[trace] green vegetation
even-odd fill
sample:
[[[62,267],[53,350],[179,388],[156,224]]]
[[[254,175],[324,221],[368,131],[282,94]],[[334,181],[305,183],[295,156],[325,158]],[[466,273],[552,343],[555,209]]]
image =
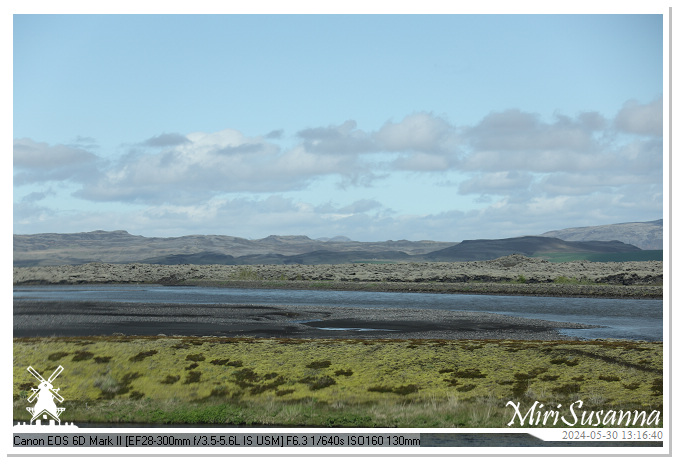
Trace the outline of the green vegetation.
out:
[[[406,262],[404,261],[388,260],[370,259],[368,260],[352,260],[351,263],[354,264],[396,264]]]
[[[26,369],[30,364],[40,373],[51,372],[60,364],[65,368],[56,385],[65,399],[63,421],[235,424],[374,427],[505,427],[513,412],[505,406],[508,400],[567,406],[580,399],[591,409],[662,410],[662,343],[617,341],[409,340],[327,340],[196,337],[117,337],[14,339],[14,420],[26,420],[26,401],[36,381]]]
[[[553,282],[557,284],[583,285],[596,285],[598,284],[591,279],[585,278],[580,278],[561,276],[557,276]]]
[[[230,280],[243,281],[262,280],[262,278],[257,271],[247,266],[242,267],[240,266],[236,266],[236,270],[230,275]],[[283,274],[279,280],[288,280]]]
[[[602,253],[562,253],[558,252],[548,253],[536,253],[531,257],[539,257],[555,263],[569,262],[573,261],[582,260],[593,262],[618,262],[641,261],[663,261],[663,250],[640,250],[642,251],[630,252]]]

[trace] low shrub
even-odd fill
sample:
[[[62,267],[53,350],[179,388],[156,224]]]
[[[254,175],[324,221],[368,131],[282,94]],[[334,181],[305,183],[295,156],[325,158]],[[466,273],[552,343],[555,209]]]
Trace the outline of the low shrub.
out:
[[[327,361],[315,361],[308,364],[305,366],[308,368],[316,369],[327,368],[331,365],[331,362],[326,360]]]
[[[579,384],[572,383],[566,384],[556,387],[552,388],[552,392],[558,394],[567,395],[580,392],[580,388],[581,388]]]
[[[307,378],[300,380],[300,382],[308,384],[309,389],[313,391],[329,387],[336,384],[336,381],[331,377],[327,376],[323,376],[318,378]]]
[[[210,363],[214,365],[227,365],[228,362],[229,364],[229,359],[215,359],[210,361]]]
[[[579,360],[578,359],[558,358],[554,358],[550,360],[550,364],[551,363],[556,365],[565,364],[568,366],[574,366],[579,364]]]
[[[51,354],[48,356],[48,360],[52,361],[56,361],[68,355],[70,353],[61,351],[60,352],[56,352]]]
[[[455,377],[460,378],[485,378],[487,375],[483,373],[478,369],[476,368],[472,368],[474,369],[469,369],[455,372]]]
[[[381,386],[375,386],[369,387],[368,386],[367,391],[385,393],[392,392],[392,387],[383,386],[379,385]]]
[[[652,390],[654,396],[661,395],[663,394],[663,383],[662,379],[655,379],[652,384],[651,387],[651,392]]]
[[[158,351],[156,350],[150,350],[145,352],[141,352],[136,355],[129,358],[130,362],[139,362],[146,358],[154,355],[158,353]]]
[[[529,386],[529,382],[526,380],[522,380],[515,382],[512,389],[512,395],[515,397],[521,397],[525,395]]]
[[[465,385],[459,386],[456,390],[460,392],[467,392],[472,390],[476,388],[476,385],[472,384],[467,384]]]
[[[159,382],[162,384],[168,384],[168,385],[176,383],[178,380],[179,382],[180,377],[179,375],[175,376],[167,375],[165,379]]]
[[[228,395],[229,393],[228,389],[224,386],[220,385],[220,386],[215,387],[211,392],[209,396],[212,397],[224,397]]]
[[[88,351],[79,351],[73,356],[72,361],[77,361],[75,362],[81,361],[88,360],[94,357],[94,354]]]
[[[187,384],[196,383],[200,382],[201,374],[203,374],[199,371],[190,371],[186,379],[185,378],[184,384]]]
[[[419,387],[417,385],[413,384],[408,384],[410,385],[405,385],[393,388],[392,391],[397,394],[402,395],[409,395],[407,394],[415,393],[419,391]]]

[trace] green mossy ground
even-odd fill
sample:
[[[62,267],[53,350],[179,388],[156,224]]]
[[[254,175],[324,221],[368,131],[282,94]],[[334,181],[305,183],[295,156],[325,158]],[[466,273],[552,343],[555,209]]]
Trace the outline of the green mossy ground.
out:
[[[320,340],[187,337],[120,337],[103,337],[14,339],[14,420],[26,421],[27,399],[38,384],[26,369],[30,365],[46,378],[61,364],[65,369],[53,383],[65,399],[63,421],[159,423],[213,423],[322,426],[385,427],[505,427],[511,414],[506,401],[568,405],[580,399],[588,409],[662,410],[662,343],[618,341],[392,340]]]

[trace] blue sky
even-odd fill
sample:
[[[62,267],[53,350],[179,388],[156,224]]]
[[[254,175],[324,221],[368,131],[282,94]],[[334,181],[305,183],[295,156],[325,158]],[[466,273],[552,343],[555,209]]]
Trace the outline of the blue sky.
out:
[[[409,15],[15,15],[13,22],[13,233],[70,232],[123,229],[141,236],[220,234],[251,238],[298,234],[314,238],[344,235],[356,240],[458,240],[538,234],[560,228],[663,218],[663,15]]]

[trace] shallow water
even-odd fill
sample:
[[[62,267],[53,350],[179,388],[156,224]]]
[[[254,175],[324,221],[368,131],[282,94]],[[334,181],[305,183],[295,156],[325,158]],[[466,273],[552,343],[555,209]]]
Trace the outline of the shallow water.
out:
[[[425,309],[434,309],[446,311],[477,311],[552,321],[584,323],[604,327],[589,329],[559,329],[562,333],[584,339],[611,338],[656,341],[662,341],[663,300],[643,300],[484,295],[438,294],[375,292],[313,290],[257,289],[244,289],[201,287],[169,287],[153,285],[74,285],[70,286],[14,286],[14,299],[38,301],[97,301],[101,302],[210,304],[285,305],[327,307]]]

